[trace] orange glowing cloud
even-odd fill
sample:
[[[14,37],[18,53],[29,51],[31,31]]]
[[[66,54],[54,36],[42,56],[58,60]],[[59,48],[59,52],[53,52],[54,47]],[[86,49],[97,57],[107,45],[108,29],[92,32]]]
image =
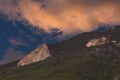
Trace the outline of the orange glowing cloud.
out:
[[[51,28],[56,28],[62,31],[63,31],[64,34],[62,35],[66,35],[74,33],[79,33],[89,31],[91,31],[99,27],[99,24],[112,25],[119,25],[120,23],[120,5],[119,7],[120,1],[118,0],[80,0],[18,0],[17,5],[10,5],[14,3],[13,2],[6,6],[12,6],[13,10],[14,9],[13,11],[12,8],[10,13],[10,8],[6,8],[8,9],[7,11],[2,9],[2,13],[3,11],[9,18],[10,14],[12,14],[17,16],[14,17],[12,16],[14,20],[26,21],[30,24],[36,27],[41,28],[47,31],[48,33]],[[19,13],[21,14],[21,16],[16,15]],[[8,0],[9,2],[14,1],[12,0]],[[2,2],[6,3],[5,2],[6,0]],[[3,7],[4,7],[4,5],[0,6]],[[16,6],[15,9],[14,8],[14,6]],[[1,7],[0,9],[1,11]]]

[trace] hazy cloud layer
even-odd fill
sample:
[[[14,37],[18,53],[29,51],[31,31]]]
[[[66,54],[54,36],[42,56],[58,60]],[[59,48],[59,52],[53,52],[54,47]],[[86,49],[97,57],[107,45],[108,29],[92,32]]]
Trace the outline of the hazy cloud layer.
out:
[[[48,33],[51,28],[56,28],[61,30],[59,31],[63,31],[64,35],[80,33],[81,32],[90,31],[95,29],[101,25],[119,25],[120,23],[120,5],[119,7],[120,1],[118,0],[0,0],[0,13],[1,13],[5,14],[8,18],[12,20],[25,21],[29,24],[43,29],[47,31]]]
[[[24,56],[26,55],[23,53],[24,52],[14,50],[13,48],[10,48],[7,50],[6,51],[5,55],[4,55],[2,60],[0,60],[0,65],[3,64],[9,63],[10,62],[15,61],[23,57]]]
[[[13,37],[8,40],[12,45],[17,46],[30,46],[28,43],[23,40],[18,38]]]

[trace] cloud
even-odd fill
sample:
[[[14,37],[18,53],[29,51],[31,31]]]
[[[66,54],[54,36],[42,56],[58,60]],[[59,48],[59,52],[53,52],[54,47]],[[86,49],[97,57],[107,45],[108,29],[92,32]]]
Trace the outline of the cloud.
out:
[[[19,46],[30,46],[28,43],[21,39],[12,37],[12,38],[9,39],[9,41],[12,45]]]
[[[21,21],[25,21],[29,24],[35,27],[37,27],[43,29],[47,32],[48,32],[52,29],[58,29],[61,31],[63,31],[63,34],[64,36],[72,34],[77,34],[82,32],[91,31],[99,27],[99,25],[108,25],[110,26],[115,25],[119,25],[120,23],[120,5],[119,7],[120,1],[118,0],[79,0],[15,0],[1,0],[0,3],[0,12],[6,15],[9,19],[14,20]]]
[[[8,19],[14,20],[18,19],[16,20],[20,20],[20,16],[19,13],[20,15],[19,8],[18,6],[17,8],[17,2],[14,0],[0,0],[0,13],[5,15],[5,17],[6,15]]]
[[[0,65],[3,64],[5,64],[19,59],[23,57],[24,56],[26,55],[23,53],[24,52],[14,50],[13,48],[9,48],[6,52],[5,55],[4,55],[2,60],[0,60]]]

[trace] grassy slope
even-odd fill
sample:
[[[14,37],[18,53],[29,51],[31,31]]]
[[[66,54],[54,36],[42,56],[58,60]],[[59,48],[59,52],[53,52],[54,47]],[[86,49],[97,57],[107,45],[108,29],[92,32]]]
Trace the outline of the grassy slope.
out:
[[[50,49],[52,53],[56,53],[55,54],[53,57],[49,58],[46,60],[41,62],[35,63],[31,65],[23,67],[16,67],[15,64],[16,62],[6,65],[0,67],[0,80],[119,80],[120,78],[120,59],[116,57],[113,57],[113,54],[117,52],[119,53],[120,52],[119,48],[113,48],[113,50],[112,51],[108,51],[110,45],[104,46],[99,46],[97,47],[103,49],[103,51],[97,53],[106,53],[112,55],[112,57],[100,56],[88,55],[90,56],[83,55],[83,53],[86,54],[88,54],[95,50],[95,47],[87,49],[84,45],[90,39],[107,35],[108,36],[113,36],[109,38],[118,39],[120,38],[120,35],[117,33],[120,33],[120,31],[112,33],[113,32],[107,31],[109,32],[97,33],[95,31],[95,35],[94,33],[85,33],[69,40],[65,41],[60,44],[52,46],[50,46]]]
[[[50,58],[45,61],[33,64],[33,65],[28,66],[19,68],[15,67],[13,67],[0,71],[0,80],[111,80],[118,75],[119,75],[120,71],[120,61],[115,61],[108,59],[97,57],[89,56],[78,56],[68,55],[60,56],[60,55],[53,58]]]

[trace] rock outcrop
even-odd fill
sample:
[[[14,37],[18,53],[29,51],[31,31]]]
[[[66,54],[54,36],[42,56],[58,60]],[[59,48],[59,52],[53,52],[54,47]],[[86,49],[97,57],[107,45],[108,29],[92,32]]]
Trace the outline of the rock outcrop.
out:
[[[87,42],[86,47],[90,47],[95,46],[102,45],[106,43],[107,43],[107,38],[105,37],[103,37],[99,39],[93,39]]]
[[[37,48],[31,52],[26,56],[18,62],[17,66],[23,66],[33,63],[44,60],[51,56],[49,52],[47,44],[43,44],[39,46]]]

